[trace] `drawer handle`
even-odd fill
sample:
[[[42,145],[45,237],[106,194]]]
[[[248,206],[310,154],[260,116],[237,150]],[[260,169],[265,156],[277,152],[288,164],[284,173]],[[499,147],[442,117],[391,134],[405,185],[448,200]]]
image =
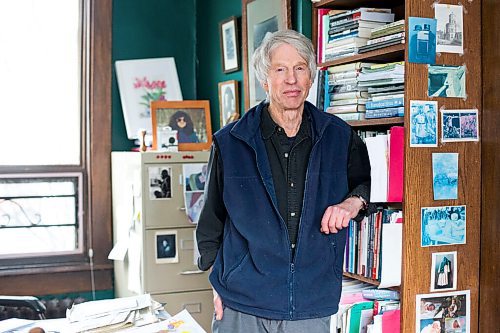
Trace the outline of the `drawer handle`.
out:
[[[186,208],[184,207],[179,207],[178,210],[182,211],[186,211]]]
[[[180,248],[183,250],[193,250],[194,248],[194,240],[192,239],[181,239],[180,244]]]
[[[188,310],[189,313],[201,313],[201,303],[184,303],[183,305],[182,303],[182,308]]]
[[[183,271],[179,274],[182,275],[189,275],[198,274],[202,274],[205,272],[201,270],[191,270],[189,271]]]

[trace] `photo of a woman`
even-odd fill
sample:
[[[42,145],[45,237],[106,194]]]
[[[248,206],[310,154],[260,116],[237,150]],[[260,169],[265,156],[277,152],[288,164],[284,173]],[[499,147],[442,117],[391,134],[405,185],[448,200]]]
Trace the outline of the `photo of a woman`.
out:
[[[194,125],[192,120],[188,113],[179,110],[172,115],[170,119],[169,125],[173,130],[177,130],[178,140],[179,143],[198,143],[199,141],[198,137],[194,129]]]

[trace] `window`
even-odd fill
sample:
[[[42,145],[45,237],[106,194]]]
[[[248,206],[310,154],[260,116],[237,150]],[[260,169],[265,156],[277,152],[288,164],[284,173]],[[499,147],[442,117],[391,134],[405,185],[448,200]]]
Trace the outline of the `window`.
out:
[[[0,101],[0,268],[0,275],[5,283],[0,285],[0,293],[20,293],[16,285],[23,286],[22,293],[39,295],[91,290],[89,273],[96,264],[100,271],[97,275],[97,289],[112,289],[111,280],[112,265],[106,259],[112,244],[111,235],[110,166],[111,132],[111,0],[9,0],[0,2],[0,74],[0,90],[2,94]],[[49,280],[41,292],[36,286],[25,288],[41,278],[44,273]],[[61,276],[73,281],[67,286],[61,286]],[[92,259],[88,254],[91,248],[95,254]]]

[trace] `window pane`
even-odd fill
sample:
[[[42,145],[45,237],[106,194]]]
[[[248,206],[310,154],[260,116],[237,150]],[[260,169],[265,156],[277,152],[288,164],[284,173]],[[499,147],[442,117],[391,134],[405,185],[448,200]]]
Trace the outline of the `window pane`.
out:
[[[78,247],[78,222],[80,214],[81,201],[79,196],[81,185],[79,176],[37,177],[25,178],[0,178],[0,255],[68,251],[75,251]]]
[[[3,144],[0,156],[0,165],[80,165],[80,136],[81,118],[80,114],[81,32],[81,11],[80,0],[13,0],[0,2],[0,140]]]

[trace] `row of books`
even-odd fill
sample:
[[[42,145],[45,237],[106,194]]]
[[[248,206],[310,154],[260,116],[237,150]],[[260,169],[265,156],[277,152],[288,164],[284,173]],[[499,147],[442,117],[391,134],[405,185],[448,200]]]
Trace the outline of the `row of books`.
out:
[[[400,210],[390,209],[382,209],[377,212],[369,216],[358,222],[354,221],[350,222],[348,227],[344,263],[344,271],[371,279],[380,281],[382,278],[382,268],[391,270],[394,263],[392,263],[387,268],[383,266],[382,255],[384,248],[385,242],[389,243],[394,240],[389,238],[384,238],[384,226],[402,220],[402,214]],[[396,267],[400,270],[400,265]]]
[[[386,47],[399,44],[405,43],[405,20],[400,20],[395,22],[378,27],[371,30],[370,37],[367,42],[366,45],[362,46],[358,49],[358,53],[363,53]]]
[[[324,8],[318,10],[318,61],[320,63],[358,54],[359,48],[365,46],[370,38],[372,29],[381,27],[394,22],[394,15],[389,8],[370,8],[362,7],[352,10],[335,10]]]

